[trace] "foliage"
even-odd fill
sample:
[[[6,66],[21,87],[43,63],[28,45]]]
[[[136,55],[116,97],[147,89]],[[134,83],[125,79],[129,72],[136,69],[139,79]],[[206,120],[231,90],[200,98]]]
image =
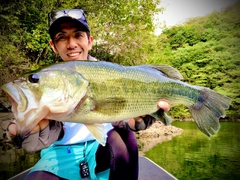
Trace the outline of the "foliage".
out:
[[[239,64],[240,60],[240,33],[240,18],[239,14],[240,10],[240,3],[236,3],[235,5],[231,6],[220,12],[214,12],[208,16],[195,18],[189,20],[182,25],[175,26],[171,28],[164,30],[162,34],[158,37],[158,42],[157,46],[161,50],[156,52],[153,57],[148,59],[148,62],[153,63],[161,63],[162,61],[175,67],[182,73],[187,83],[208,87],[228,96],[232,99],[232,103],[230,109],[227,114],[230,117],[234,119],[239,118],[240,110],[240,68]],[[183,107],[177,107],[172,115],[176,118],[187,118],[190,116]],[[157,57],[161,57],[161,59],[155,58]]]
[[[20,74],[27,69],[31,68],[31,66],[36,58],[42,50],[48,46],[48,41],[46,41],[46,38],[42,41],[40,47],[28,45],[31,43],[37,44],[37,42],[35,41],[40,34],[42,38],[47,37],[48,37],[46,30],[43,31],[42,34],[34,33],[35,29],[39,28],[41,23],[46,23],[46,17],[48,16],[43,14],[46,12],[46,8],[49,4],[47,0],[41,1],[26,0],[22,1],[5,1],[1,0],[0,14],[0,25],[1,23],[0,32],[0,37],[2,41],[0,41],[1,49],[0,60],[1,58],[1,70],[5,75],[1,82],[1,84],[6,82],[10,80],[9,77],[16,76]]]

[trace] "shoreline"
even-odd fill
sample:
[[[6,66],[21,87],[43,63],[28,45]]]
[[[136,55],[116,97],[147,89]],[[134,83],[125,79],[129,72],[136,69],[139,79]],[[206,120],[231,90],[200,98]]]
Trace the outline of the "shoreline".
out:
[[[183,129],[173,126],[166,126],[161,122],[157,121],[159,122],[156,122],[149,128],[145,130],[141,131],[135,133],[139,148],[139,156],[144,156],[146,151],[150,150],[151,149],[158,144],[163,142],[172,140],[173,137],[177,136],[182,134],[183,130]]]

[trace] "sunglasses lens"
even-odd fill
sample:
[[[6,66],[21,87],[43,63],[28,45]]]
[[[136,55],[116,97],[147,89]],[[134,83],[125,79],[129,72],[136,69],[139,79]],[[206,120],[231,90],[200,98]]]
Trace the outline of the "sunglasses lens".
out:
[[[85,20],[84,14],[82,10],[72,9],[74,10],[66,10],[54,12],[51,12],[49,15],[50,24],[51,23],[57,19],[61,17],[67,16],[65,17],[71,17],[77,19],[81,19],[81,18]]]
[[[54,17],[53,15],[52,18],[53,21],[65,15],[63,11],[58,11],[54,13]]]
[[[82,19],[80,18],[85,17],[83,15],[83,11],[79,10],[71,10],[66,14],[69,14],[67,15],[76,19]]]

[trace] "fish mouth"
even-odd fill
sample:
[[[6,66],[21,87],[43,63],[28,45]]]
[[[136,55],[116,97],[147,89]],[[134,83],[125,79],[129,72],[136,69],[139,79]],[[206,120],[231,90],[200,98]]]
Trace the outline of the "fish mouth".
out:
[[[20,98],[21,100],[20,94],[24,94],[22,90],[17,86],[11,82],[2,86],[2,90],[6,93],[10,100],[12,104],[12,112],[16,112],[16,111],[18,108],[18,102],[21,102]]]
[[[4,92],[6,93],[10,100],[12,105],[11,110],[16,120],[16,123],[18,131],[17,134],[22,137],[24,137],[29,134],[29,133],[36,125],[37,124],[31,121],[33,120],[29,120],[33,113],[36,106],[36,105],[34,102],[29,105],[29,100],[26,94],[30,92],[28,89],[25,89],[19,86],[18,84],[10,82],[11,83],[6,84],[1,87]]]

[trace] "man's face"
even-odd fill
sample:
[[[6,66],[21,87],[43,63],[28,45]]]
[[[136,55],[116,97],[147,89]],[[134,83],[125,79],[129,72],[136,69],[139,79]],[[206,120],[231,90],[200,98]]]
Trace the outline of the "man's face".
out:
[[[55,53],[60,55],[60,56],[64,61],[79,60],[87,60],[88,52],[92,47],[93,37],[90,36],[89,39],[86,32],[85,31],[81,31],[81,29],[77,28],[77,26],[72,23],[64,23],[60,25],[60,31],[57,32],[54,37],[54,40],[50,40],[50,44],[52,48]]]

